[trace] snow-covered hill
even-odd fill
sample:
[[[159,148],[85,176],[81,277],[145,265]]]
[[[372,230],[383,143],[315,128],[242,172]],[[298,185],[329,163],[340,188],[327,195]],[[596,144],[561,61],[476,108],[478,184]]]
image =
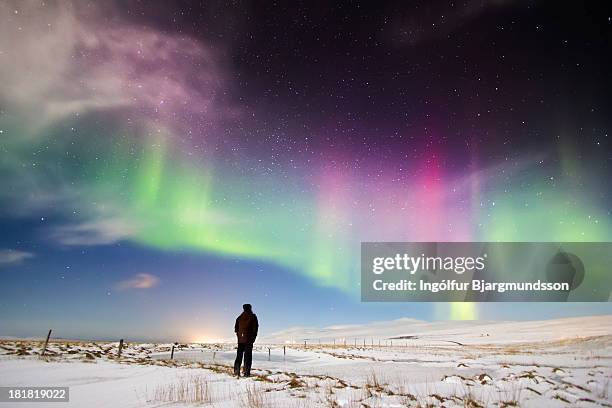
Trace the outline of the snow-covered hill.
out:
[[[368,343],[403,338],[414,344],[454,342],[465,344],[524,342],[560,340],[571,338],[612,334],[612,315],[578,317],[539,321],[448,321],[428,322],[405,318],[389,321],[382,321],[356,325],[338,325],[321,328],[307,328],[297,327],[262,336],[259,341],[263,343],[301,343],[305,340],[310,343],[321,343],[343,342],[352,343],[355,339],[362,344],[364,339]]]

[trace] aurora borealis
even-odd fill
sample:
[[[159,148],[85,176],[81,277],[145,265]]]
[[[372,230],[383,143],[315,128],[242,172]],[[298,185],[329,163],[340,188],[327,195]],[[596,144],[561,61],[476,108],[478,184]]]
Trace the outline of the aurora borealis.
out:
[[[0,193],[1,211],[0,274],[4,275],[0,316],[9,326],[7,334],[36,334],[41,321],[51,320],[75,337],[87,334],[89,316],[103,320],[103,327],[137,327],[142,337],[167,337],[155,327],[154,320],[169,322],[178,336],[224,336],[224,320],[244,301],[250,301],[273,329],[294,325],[281,311],[289,302],[309,324],[397,318],[508,318],[514,309],[518,316],[610,312],[609,304],[528,307],[478,304],[359,305],[359,244],[363,241],[608,241],[612,240],[610,117],[610,12],[585,5],[560,6],[550,3],[387,4],[378,6],[298,6],[209,3],[161,2],[12,1],[0,3]],[[89,315],[70,314],[80,302],[86,303]],[[107,320],[114,309],[126,314],[113,322]]]

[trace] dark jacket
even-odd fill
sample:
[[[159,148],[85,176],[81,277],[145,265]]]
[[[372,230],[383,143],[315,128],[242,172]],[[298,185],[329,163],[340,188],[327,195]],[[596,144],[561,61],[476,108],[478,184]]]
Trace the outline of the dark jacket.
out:
[[[251,312],[245,311],[236,319],[235,326],[235,332],[237,336],[238,343],[254,343],[258,332],[258,323],[257,316]]]

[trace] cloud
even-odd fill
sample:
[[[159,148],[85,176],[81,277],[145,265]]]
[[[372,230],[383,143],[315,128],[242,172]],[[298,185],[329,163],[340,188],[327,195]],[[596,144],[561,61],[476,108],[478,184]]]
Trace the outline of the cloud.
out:
[[[34,257],[34,254],[29,252],[11,249],[0,249],[0,266],[4,265],[21,263],[23,261],[30,258]]]
[[[218,53],[202,42],[185,35],[175,35],[123,21],[107,22],[99,8],[70,1],[49,4],[21,0],[0,3],[0,76],[0,99],[7,114],[19,119],[22,127],[27,127],[32,133],[44,136],[43,128],[64,119],[96,112],[121,110],[133,119],[167,123],[179,127],[186,121],[193,122],[193,117],[197,117],[200,123],[212,124],[227,114],[231,117],[234,112],[222,98],[223,73]]]
[[[51,239],[60,244],[70,246],[78,246],[107,245],[133,237],[136,233],[137,229],[133,223],[121,218],[105,218],[87,221],[78,224],[61,226],[55,227],[51,233]]]
[[[116,287],[118,290],[141,289],[149,289],[155,286],[160,282],[159,278],[153,275],[145,273],[139,273],[130,279],[121,281],[117,283]]]

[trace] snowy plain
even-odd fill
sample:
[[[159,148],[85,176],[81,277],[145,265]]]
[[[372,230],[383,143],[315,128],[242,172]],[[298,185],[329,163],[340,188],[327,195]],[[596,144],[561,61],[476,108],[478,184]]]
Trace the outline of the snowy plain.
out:
[[[612,407],[612,315],[541,321],[505,322],[464,321],[454,322],[425,322],[409,319],[321,328],[295,328],[262,336],[255,345],[253,377],[237,379],[231,375],[234,355],[234,344],[176,344],[174,358],[170,360],[171,344],[126,343],[121,358],[117,357],[118,343],[52,339],[46,356],[40,357],[42,341],[11,339],[0,340],[0,386],[70,386],[70,403],[15,403],[19,407],[183,407],[200,406],[223,407],[421,407],[435,406],[454,407]],[[13,405],[0,402],[0,407]]]

